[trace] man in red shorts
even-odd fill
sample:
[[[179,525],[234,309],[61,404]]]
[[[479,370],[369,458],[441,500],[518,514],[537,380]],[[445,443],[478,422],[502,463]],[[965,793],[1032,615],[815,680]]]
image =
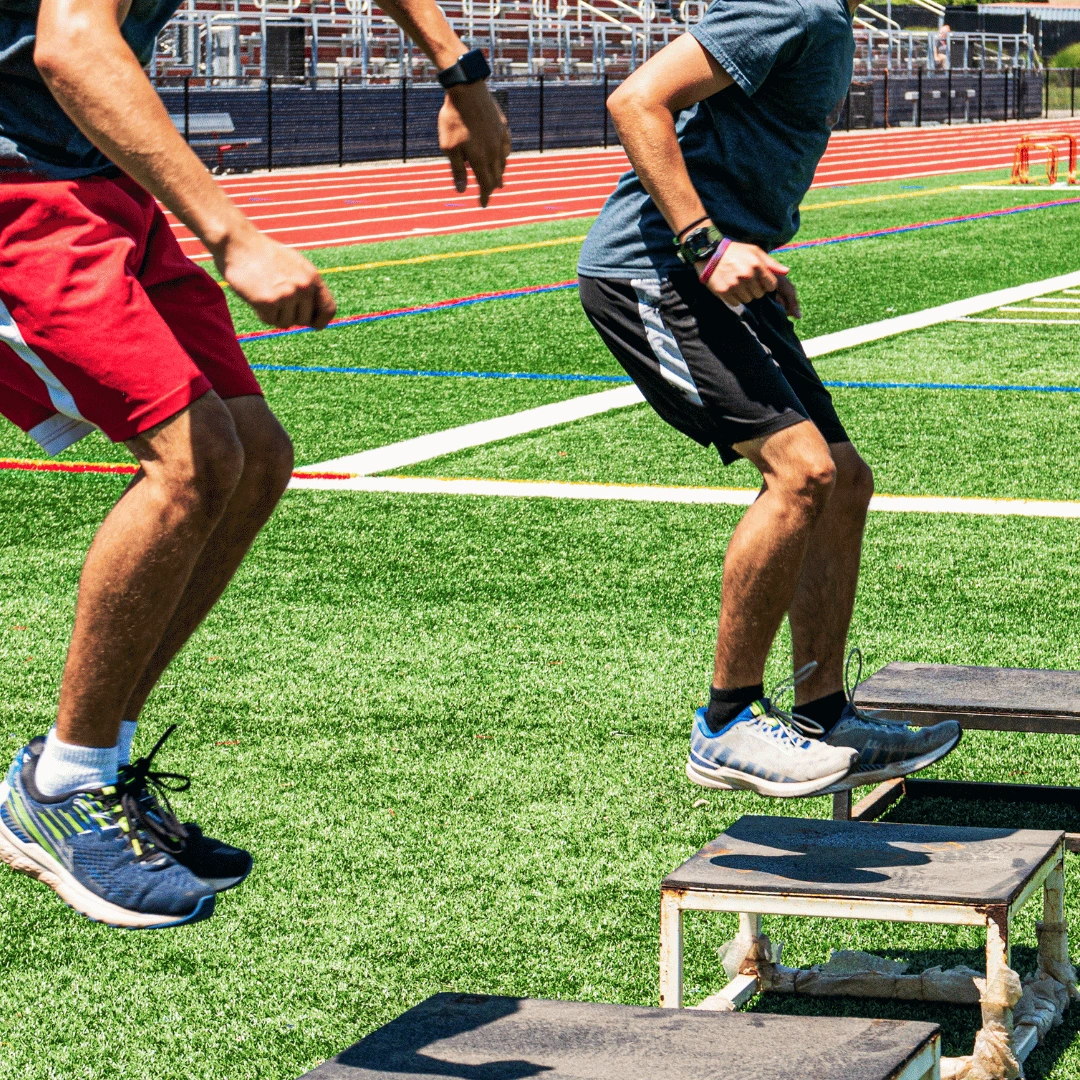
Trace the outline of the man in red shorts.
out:
[[[130,764],[131,744],[141,707],[166,667],[218,599],[290,480],[292,443],[268,407],[239,347],[221,287],[182,254],[157,204],[158,199],[203,241],[227,283],[269,325],[325,327],[336,311],[332,296],[308,259],[260,234],[229,200],[181,138],[141,68],[178,0],[0,0],[0,410],[53,455],[96,428],[130,448],[141,469],[99,529],[85,561],[55,728],[18,753],[0,789],[0,859],[52,886],[71,907],[97,920],[124,927],[159,927],[195,921],[212,913],[215,893],[240,882],[251,867],[249,853],[203,837],[197,826],[181,824],[153,793],[152,755]],[[437,64],[448,92],[438,125],[459,191],[464,189],[466,163],[474,169],[484,204],[500,180],[509,145],[505,122],[485,86],[486,64],[477,52],[468,53],[432,0],[384,0],[385,8]]]

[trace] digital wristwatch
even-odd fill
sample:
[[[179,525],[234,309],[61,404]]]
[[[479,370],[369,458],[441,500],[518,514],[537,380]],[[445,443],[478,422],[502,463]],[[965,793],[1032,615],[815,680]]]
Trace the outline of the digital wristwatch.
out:
[[[674,241],[678,256],[686,265],[693,267],[696,263],[706,261],[716,252],[724,238],[716,227],[711,225],[706,227],[696,228],[689,232],[681,241],[676,237]]]

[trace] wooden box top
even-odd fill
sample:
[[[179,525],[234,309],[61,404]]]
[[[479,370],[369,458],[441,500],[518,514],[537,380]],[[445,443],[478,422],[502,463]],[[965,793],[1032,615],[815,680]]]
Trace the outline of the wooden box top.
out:
[[[1080,671],[1066,671],[892,662],[860,684],[855,696],[857,704],[866,708],[896,711],[919,710],[947,713],[1017,714],[1080,718]]]
[[[940,902],[972,907],[1010,904],[1063,841],[1064,832],[977,828],[857,821],[817,820],[746,815],[663,880],[663,888],[719,892],[775,894],[906,902]]]
[[[922,1022],[694,1011],[447,993],[432,996],[304,1076],[303,1080],[508,1080],[768,1080],[892,1080],[938,1035],[938,1026]]]

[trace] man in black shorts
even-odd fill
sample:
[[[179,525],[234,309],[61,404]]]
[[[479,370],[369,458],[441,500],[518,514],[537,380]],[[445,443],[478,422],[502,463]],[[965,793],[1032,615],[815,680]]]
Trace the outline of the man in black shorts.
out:
[[[801,315],[787,269],[768,254],[798,231],[800,202],[809,187],[852,75],[851,7],[842,0],[715,0],[699,23],[631,75],[613,94],[608,105],[634,170],[624,176],[585,240],[579,264],[582,303],[595,328],[662,418],[703,445],[715,445],[725,464],[745,457],[762,472],[762,493],[738,524],[727,551],[711,699],[693,724],[687,772],[692,781],[713,788],[747,788],[769,795],[809,795],[905,775],[945,756],[959,741],[960,727],[951,721],[917,731],[861,714],[844,691],[844,651],[856,590],[863,529],[873,486],[871,470],[857,453],[788,319]],[[762,694],[765,660],[785,612],[790,616],[795,671],[810,670],[796,687],[796,714],[783,714]]]

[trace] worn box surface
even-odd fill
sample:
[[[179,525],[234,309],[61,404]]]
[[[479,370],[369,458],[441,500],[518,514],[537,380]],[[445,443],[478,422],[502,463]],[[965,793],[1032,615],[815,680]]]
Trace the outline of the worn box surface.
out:
[[[923,1067],[911,1068],[938,1039],[938,1026],[919,1022],[739,1013],[716,1013],[443,993],[431,997],[309,1073],[302,1080],[430,1080],[431,1076],[464,1080],[682,1080],[890,1080],[923,1074]]]
[[[849,898],[906,902],[941,902],[981,907],[1010,904],[1054,853],[1064,834],[1053,831],[992,829],[837,820],[811,820],[781,817],[745,816],[664,879],[663,889]]]
[[[966,727],[1011,730],[1080,733],[1080,672],[894,662],[885,666],[857,687],[856,702],[860,707],[881,710],[891,717],[931,724],[947,716],[956,718]]]

